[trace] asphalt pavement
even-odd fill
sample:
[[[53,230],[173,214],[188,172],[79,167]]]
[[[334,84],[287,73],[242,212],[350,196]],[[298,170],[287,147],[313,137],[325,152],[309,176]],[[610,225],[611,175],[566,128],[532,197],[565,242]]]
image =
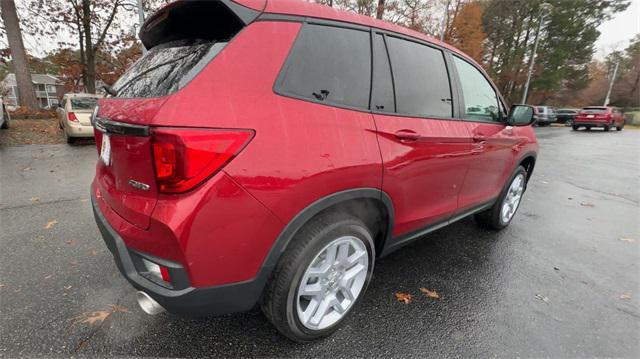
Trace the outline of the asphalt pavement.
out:
[[[501,232],[481,231],[470,218],[438,231],[376,263],[372,285],[344,328],[328,339],[305,345],[295,344],[279,335],[256,308],[249,312],[202,320],[182,319],[166,313],[148,317],[136,306],[134,289],[122,278],[102,240],[92,217],[89,190],[97,155],[95,146],[39,145],[0,147],[0,356],[108,356],[199,357],[205,356],[368,357],[640,357],[640,130],[626,129],[622,132],[578,131],[555,127],[537,129],[541,150],[536,169],[521,206],[511,226]],[[441,299],[431,299],[419,291],[422,287],[437,291]],[[412,301],[406,305],[396,299],[395,293],[412,294]]]

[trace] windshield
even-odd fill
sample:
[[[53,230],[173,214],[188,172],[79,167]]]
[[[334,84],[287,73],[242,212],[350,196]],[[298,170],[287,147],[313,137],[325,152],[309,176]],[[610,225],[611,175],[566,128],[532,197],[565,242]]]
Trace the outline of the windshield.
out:
[[[81,97],[77,98],[71,98],[70,100],[72,109],[79,110],[92,110],[95,108],[97,100],[96,98],[88,97]]]
[[[150,50],[129,69],[113,86],[116,93],[116,97],[131,98],[159,97],[173,93],[186,85],[227,43],[220,43],[206,42],[184,46],[172,46],[168,44],[159,46]]]

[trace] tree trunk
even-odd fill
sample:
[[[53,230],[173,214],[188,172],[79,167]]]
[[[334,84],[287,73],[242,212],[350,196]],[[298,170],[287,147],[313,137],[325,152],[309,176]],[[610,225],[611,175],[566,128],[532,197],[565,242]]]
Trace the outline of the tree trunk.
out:
[[[19,104],[30,109],[38,109],[39,107],[34,90],[30,71],[28,65],[26,52],[24,46],[18,18],[14,0],[0,0],[0,8],[1,16],[4,22],[14,67],[19,100]]]
[[[385,10],[385,0],[378,0],[378,3],[376,11],[376,18],[379,19],[383,19],[384,14]]]
[[[82,23],[84,31],[85,49],[85,60],[84,68],[86,81],[85,86],[88,93],[95,93],[96,89],[95,78],[96,78],[95,69],[95,50],[92,43],[91,26],[91,15],[90,0],[82,0],[82,8],[83,10]]]

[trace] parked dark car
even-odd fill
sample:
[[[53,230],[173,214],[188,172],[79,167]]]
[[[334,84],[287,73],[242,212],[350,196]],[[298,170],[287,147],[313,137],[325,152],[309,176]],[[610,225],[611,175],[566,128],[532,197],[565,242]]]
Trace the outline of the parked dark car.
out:
[[[539,126],[546,126],[552,123],[556,123],[556,114],[554,108],[547,106],[536,106],[534,116],[535,120],[535,124]]]
[[[139,34],[148,51],[110,90],[112,97],[99,100],[93,119],[99,157],[91,190],[94,214],[103,237],[124,277],[138,290],[138,303],[147,313],[170,312],[187,316],[206,316],[248,310],[257,304],[280,332],[293,340],[307,341],[329,335],[341,325],[366,291],[376,260],[438,228],[472,214],[486,228],[503,229],[513,220],[534,168],[538,146],[532,127],[533,109],[529,106],[513,106],[510,111],[482,67],[457,49],[407,28],[302,1],[223,0],[219,1],[181,1],[170,4],[148,19]]]
[[[567,126],[571,126],[575,118],[579,111],[579,109],[576,109],[567,108],[563,109],[558,109],[556,112],[556,118],[558,123],[563,123]]]
[[[577,130],[581,127],[584,127],[587,131],[597,127],[605,129],[603,131],[608,131],[614,127],[619,131],[620,131],[624,128],[625,120],[623,113],[618,109],[613,107],[597,106],[591,106],[587,107],[584,107],[577,115],[572,126],[573,130]]]

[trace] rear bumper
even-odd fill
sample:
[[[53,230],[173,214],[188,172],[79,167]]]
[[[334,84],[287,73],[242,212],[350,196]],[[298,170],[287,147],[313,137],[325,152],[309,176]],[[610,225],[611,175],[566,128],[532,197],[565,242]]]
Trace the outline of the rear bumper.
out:
[[[93,126],[89,125],[85,125],[74,123],[67,121],[66,128],[67,134],[72,137],[94,137],[94,131]]]
[[[256,278],[248,281],[204,288],[195,288],[190,285],[184,270],[180,265],[165,261],[159,263],[169,266],[172,278],[177,277],[185,284],[179,290],[171,289],[156,283],[142,275],[137,268],[136,262],[143,258],[152,258],[156,261],[163,261],[136,251],[127,247],[124,241],[111,226],[101,211],[95,197],[92,192],[92,206],[95,219],[106,245],[113,255],[116,265],[124,277],[137,289],[143,291],[153,298],[169,312],[178,315],[188,317],[199,317],[212,316],[249,310],[258,302],[270,271],[261,271]]]
[[[583,126],[598,127],[613,126],[613,123],[606,121],[590,121],[578,120],[574,120],[573,125],[574,126]]]

